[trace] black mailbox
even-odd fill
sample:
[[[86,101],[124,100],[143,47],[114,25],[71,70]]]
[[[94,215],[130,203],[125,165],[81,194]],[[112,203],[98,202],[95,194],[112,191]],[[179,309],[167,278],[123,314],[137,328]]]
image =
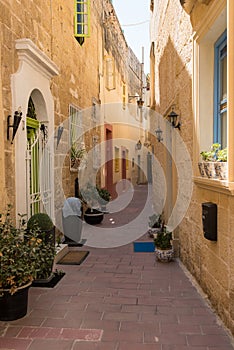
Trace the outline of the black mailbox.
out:
[[[209,240],[213,241],[217,241],[217,205],[214,203],[209,202],[205,203],[202,203],[202,217],[203,227],[204,237]]]

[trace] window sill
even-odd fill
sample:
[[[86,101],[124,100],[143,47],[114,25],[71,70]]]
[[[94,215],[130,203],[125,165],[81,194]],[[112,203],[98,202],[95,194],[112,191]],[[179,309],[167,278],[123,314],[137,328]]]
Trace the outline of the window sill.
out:
[[[224,181],[226,180],[211,179],[198,176],[194,176],[196,177],[193,177],[193,180],[196,185],[201,188],[212,191],[217,192],[231,196],[234,196],[234,182]]]

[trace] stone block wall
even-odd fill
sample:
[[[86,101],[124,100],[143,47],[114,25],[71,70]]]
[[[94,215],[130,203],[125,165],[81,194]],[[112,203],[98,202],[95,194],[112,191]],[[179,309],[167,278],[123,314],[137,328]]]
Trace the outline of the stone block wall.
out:
[[[179,254],[182,261],[199,283],[219,315],[230,330],[234,333],[233,302],[234,251],[233,246],[234,200],[232,188],[226,189],[221,186],[210,185],[194,180],[192,175],[193,190],[191,198],[183,198],[190,203],[182,221],[174,232],[174,237],[179,237]],[[195,127],[195,119],[196,115],[193,109],[193,101],[195,97],[192,90],[193,79],[197,79],[193,75],[193,33],[200,24],[202,19],[210,9],[210,6],[215,6],[215,1],[210,1],[206,4],[194,0],[190,13],[186,13],[179,2],[168,0],[162,2],[158,0],[154,2],[154,10],[152,14],[151,31],[151,40],[155,49],[155,64],[154,71],[156,110],[165,118],[169,114],[172,104],[181,119],[181,131],[178,131],[189,153],[195,176],[197,173],[196,154],[194,159],[194,151],[197,147],[198,137]],[[213,202],[217,204],[218,210],[218,239],[216,243],[204,238],[202,223],[202,206],[203,202]],[[161,144],[154,141],[156,158],[161,162],[165,173],[167,168],[167,158]],[[176,179],[176,174],[172,167],[169,178]],[[177,159],[179,165],[183,166],[183,159]],[[174,205],[175,196],[172,192],[171,199]],[[154,201],[156,206],[158,200],[155,196]],[[176,154],[177,150],[173,149],[172,153]],[[152,119],[152,125],[157,126]],[[158,180],[155,175],[154,182]],[[176,193],[177,196],[184,193]],[[172,187],[177,184],[173,182]]]

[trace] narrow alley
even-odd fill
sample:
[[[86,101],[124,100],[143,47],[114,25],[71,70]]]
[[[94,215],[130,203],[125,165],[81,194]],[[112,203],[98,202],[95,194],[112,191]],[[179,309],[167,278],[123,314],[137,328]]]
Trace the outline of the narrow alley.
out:
[[[0,349],[29,350],[92,350],[96,349],[105,350],[233,350],[232,339],[207,303],[207,299],[197,291],[192,279],[178,259],[168,263],[156,262],[154,252],[134,252],[132,243],[117,248],[101,249],[86,247],[68,248],[72,250],[88,250],[89,254],[85,261],[80,265],[73,266],[57,265],[58,269],[66,272],[65,276],[53,289],[45,288],[30,288],[29,299],[29,312],[24,318],[7,323],[0,322]],[[148,186],[138,186],[136,200],[121,213],[107,214],[102,227],[109,226],[108,217],[112,216],[116,223],[122,223],[133,218],[139,204],[138,198],[144,198]],[[138,240],[149,240],[147,233]]]

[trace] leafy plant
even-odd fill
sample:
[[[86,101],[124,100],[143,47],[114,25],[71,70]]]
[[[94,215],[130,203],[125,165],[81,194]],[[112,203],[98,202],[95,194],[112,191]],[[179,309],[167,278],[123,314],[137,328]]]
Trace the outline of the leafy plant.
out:
[[[171,249],[172,247],[172,242],[171,244],[172,238],[172,232],[169,232],[164,225],[161,230],[157,233],[157,237],[154,240],[154,241],[156,248],[163,250],[167,249]]]
[[[203,161],[209,161],[213,162],[217,160],[217,155],[220,150],[221,146],[219,143],[215,143],[211,146],[211,150],[209,151],[204,151],[200,152],[200,154],[202,158]]]
[[[223,162],[227,162],[227,148],[223,148],[225,149],[220,149],[217,153],[217,161]]]
[[[98,187],[96,187],[99,197],[101,197],[101,199],[99,199],[100,204],[105,204],[105,202],[109,202],[111,199],[111,195],[109,191],[107,189],[103,188],[102,189]]]
[[[32,216],[31,217],[28,221],[27,226],[28,229],[33,229],[35,226],[41,229],[46,231],[52,229],[54,225],[50,217],[45,213],[37,213]]]
[[[77,144],[73,144],[71,148],[71,159],[73,160],[77,159],[81,159],[83,158],[86,151],[86,149],[84,148],[78,148],[78,145]]]
[[[148,224],[150,228],[160,228],[162,223],[162,215],[160,214],[154,214],[150,216],[149,215],[149,220]]]
[[[26,222],[24,218],[25,215],[19,215],[20,218],[19,223],[19,228],[16,228],[10,216],[11,205],[9,205],[5,213],[0,215],[0,268],[1,272],[0,281],[0,289],[8,289],[12,295],[22,286],[27,284],[37,278],[38,274],[49,254],[47,246],[39,236],[38,229],[34,228],[31,230],[29,235],[26,226]]]
[[[80,193],[81,191],[82,201],[87,204],[92,207],[96,205],[98,202],[99,195],[96,187],[92,185],[92,184],[88,182],[85,188],[81,188]]]
[[[51,274],[53,266],[53,263],[56,251],[55,250],[55,246],[54,225],[50,217],[45,213],[36,213],[28,220],[27,227],[27,233],[29,237],[36,231],[38,235],[38,237],[42,240],[41,244],[41,248],[38,254],[38,259],[37,274],[36,279],[44,279],[48,278]]]

